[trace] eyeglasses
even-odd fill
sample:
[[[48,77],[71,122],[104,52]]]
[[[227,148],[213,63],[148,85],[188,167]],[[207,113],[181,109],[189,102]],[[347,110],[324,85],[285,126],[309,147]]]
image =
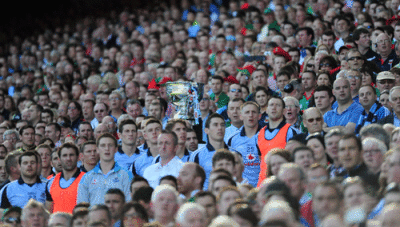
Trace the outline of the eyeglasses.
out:
[[[298,106],[294,105],[286,105],[285,108],[287,109],[291,109],[298,108]]]
[[[381,84],[393,84],[394,82],[395,81],[390,79],[387,79],[383,80],[379,80],[378,82]]]
[[[319,122],[320,122],[322,121],[322,117],[316,117],[318,118],[313,118],[307,119],[308,124],[309,123],[313,123],[314,121]]]
[[[387,40],[383,40],[376,42],[379,44],[390,43],[390,40],[386,39]]]
[[[373,149],[375,150],[366,150],[362,151],[365,153],[363,154],[369,154],[373,155],[376,154],[381,153],[381,151],[377,149]]]
[[[347,76],[347,79],[352,80],[352,79],[359,80],[361,79],[360,76]]]
[[[4,222],[9,223],[18,223],[18,225],[21,221],[20,218],[9,217],[9,218],[4,219]]]
[[[117,101],[121,99],[118,98],[110,98],[109,101]]]
[[[348,59],[348,61],[359,60],[363,59],[362,58],[361,56],[354,56],[356,57],[352,57]]]
[[[242,90],[240,89],[232,89],[229,91],[234,92],[242,92]]]
[[[102,109],[100,110],[96,110],[93,112],[98,113],[100,113],[98,112],[102,113],[106,111]]]
[[[328,63],[322,64],[321,62],[320,67],[325,67],[323,66],[328,67],[331,65]]]

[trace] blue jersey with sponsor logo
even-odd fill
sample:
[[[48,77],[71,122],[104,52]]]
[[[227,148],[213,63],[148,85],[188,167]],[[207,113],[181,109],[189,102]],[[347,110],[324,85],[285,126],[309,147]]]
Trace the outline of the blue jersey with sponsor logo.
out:
[[[250,138],[246,136],[245,130],[243,126],[242,126],[239,133],[235,135],[228,141],[228,145],[230,148],[230,150],[234,150],[242,155],[244,166],[243,178],[247,179],[252,186],[256,187],[257,185],[260,169],[260,161],[261,154],[257,144],[258,140],[258,132]]]

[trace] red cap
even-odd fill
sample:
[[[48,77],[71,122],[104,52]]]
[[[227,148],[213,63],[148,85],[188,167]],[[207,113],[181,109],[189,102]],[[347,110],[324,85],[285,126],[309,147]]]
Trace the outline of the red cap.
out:
[[[288,52],[287,52],[280,47],[278,47],[280,46],[276,47],[273,49],[273,53],[276,55],[283,56],[287,61],[291,61],[292,59]]]
[[[154,77],[149,83],[148,88],[146,89],[151,90],[159,90],[159,85],[157,85],[157,82],[156,84]]]

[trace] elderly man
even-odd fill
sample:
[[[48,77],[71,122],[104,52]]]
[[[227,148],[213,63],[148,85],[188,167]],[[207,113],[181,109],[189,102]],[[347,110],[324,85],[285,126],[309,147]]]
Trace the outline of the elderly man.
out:
[[[393,66],[397,65],[399,62],[398,56],[396,54],[395,50],[392,50],[392,45],[390,37],[385,33],[380,33],[382,34],[379,34],[376,40],[376,49],[379,55],[380,55],[378,59],[374,59],[374,61],[377,65],[382,71],[386,71],[390,70]]]
[[[383,162],[384,156],[387,150],[387,147],[384,142],[381,141],[375,138],[369,137],[362,141],[363,152],[362,156],[363,160],[367,167],[369,172],[379,177],[381,169],[381,166]]]
[[[193,226],[202,227],[206,227],[207,225],[207,217],[205,208],[199,204],[195,203],[184,203],[180,208],[177,213],[177,216],[176,221],[179,227],[189,227]]]
[[[161,225],[166,226],[175,222],[175,215],[179,208],[178,201],[178,192],[170,185],[165,184],[156,187],[152,195],[151,200],[151,204],[152,204],[151,208],[154,214],[154,221],[159,222]]]
[[[22,211],[21,220],[22,227],[46,226],[47,226],[47,222],[49,218],[49,214],[47,210],[45,208],[43,204],[33,199],[30,199],[26,205],[24,207]]]
[[[378,123],[383,125],[388,123],[392,124],[397,127],[399,127],[400,125],[400,121],[398,120],[400,117],[400,86],[396,86],[391,89],[389,95],[389,101],[392,105],[393,109],[393,113],[384,118],[379,121],[378,122]]]
[[[306,137],[311,134],[316,133],[321,133],[323,136],[325,133],[323,130],[323,123],[324,125],[323,117],[321,112],[318,108],[314,107],[313,107],[306,109],[303,113],[303,124],[304,126],[307,130],[307,132],[299,134],[295,136],[294,135],[294,139],[301,141],[304,143],[306,142]]]

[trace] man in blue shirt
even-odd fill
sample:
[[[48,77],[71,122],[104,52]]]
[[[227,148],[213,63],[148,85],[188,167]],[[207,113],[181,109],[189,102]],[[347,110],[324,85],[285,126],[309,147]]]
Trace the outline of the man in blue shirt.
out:
[[[389,115],[390,115],[390,111],[380,103],[377,100],[377,98],[376,89],[370,85],[365,85],[360,88],[359,92],[360,98],[360,103],[363,107],[364,109],[358,120],[355,133],[358,135],[362,127],[370,124],[375,123],[380,120]]]
[[[354,132],[358,119],[361,114],[363,110],[362,106],[354,101],[353,100],[351,94],[350,82],[345,78],[339,78],[335,80],[333,87],[333,93],[336,98],[338,105],[339,106],[329,111],[324,114],[324,121],[328,127],[333,127],[338,126],[345,127],[346,131],[350,133],[350,132]]]
[[[160,160],[155,157],[159,154],[157,141],[158,137],[162,130],[162,126],[160,121],[154,118],[151,118],[146,122],[145,127],[143,131],[143,135],[147,145],[148,149],[148,150],[142,153],[133,163],[131,169],[133,175],[138,175],[143,176],[144,170],[149,166],[159,161]]]
[[[132,119],[128,119],[123,121],[119,124],[119,131],[118,135],[122,142],[121,146],[119,146],[118,151],[115,155],[115,160],[119,165],[127,170],[129,170],[130,167],[136,159],[140,154],[140,150],[136,147],[137,127],[135,123]]]
[[[37,173],[38,156],[32,151],[25,151],[19,158],[19,162],[21,175],[19,179],[8,184],[0,191],[1,199],[0,204],[0,208],[4,209],[8,208],[12,206],[17,206],[23,208],[27,204],[30,199],[34,199],[44,204],[46,200],[46,182],[42,182]]]
[[[239,133],[233,136],[228,142],[228,146],[233,148],[233,149],[241,154],[243,158],[244,166],[243,178],[249,180],[249,183],[255,187],[257,186],[258,178],[260,170],[260,160],[261,154],[257,144],[258,138],[257,140],[258,135],[257,134],[260,128],[258,122],[260,118],[260,108],[258,104],[252,101],[248,101],[243,104],[240,113],[240,117],[243,121],[243,127],[240,128]]]
[[[191,154],[189,161],[198,163],[205,171],[206,175],[206,179],[203,188],[207,191],[209,177],[212,170],[212,164],[211,160],[216,150],[223,148],[228,148],[224,141],[225,129],[225,122],[223,117],[216,113],[212,113],[207,119],[205,126],[205,132],[208,136],[208,140],[207,145],[197,150]]]
[[[108,133],[104,133],[97,139],[96,146],[100,157],[100,161],[94,169],[86,173],[82,178],[79,184],[78,188],[77,203],[83,202],[87,202],[91,204],[91,206],[104,203],[104,196],[109,188],[118,188],[123,191],[127,200],[130,198],[130,183],[133,177],[131,173],[125,170],[114,161],[114,156],[118,149],[117,145],[117,141],[114,136]]]

